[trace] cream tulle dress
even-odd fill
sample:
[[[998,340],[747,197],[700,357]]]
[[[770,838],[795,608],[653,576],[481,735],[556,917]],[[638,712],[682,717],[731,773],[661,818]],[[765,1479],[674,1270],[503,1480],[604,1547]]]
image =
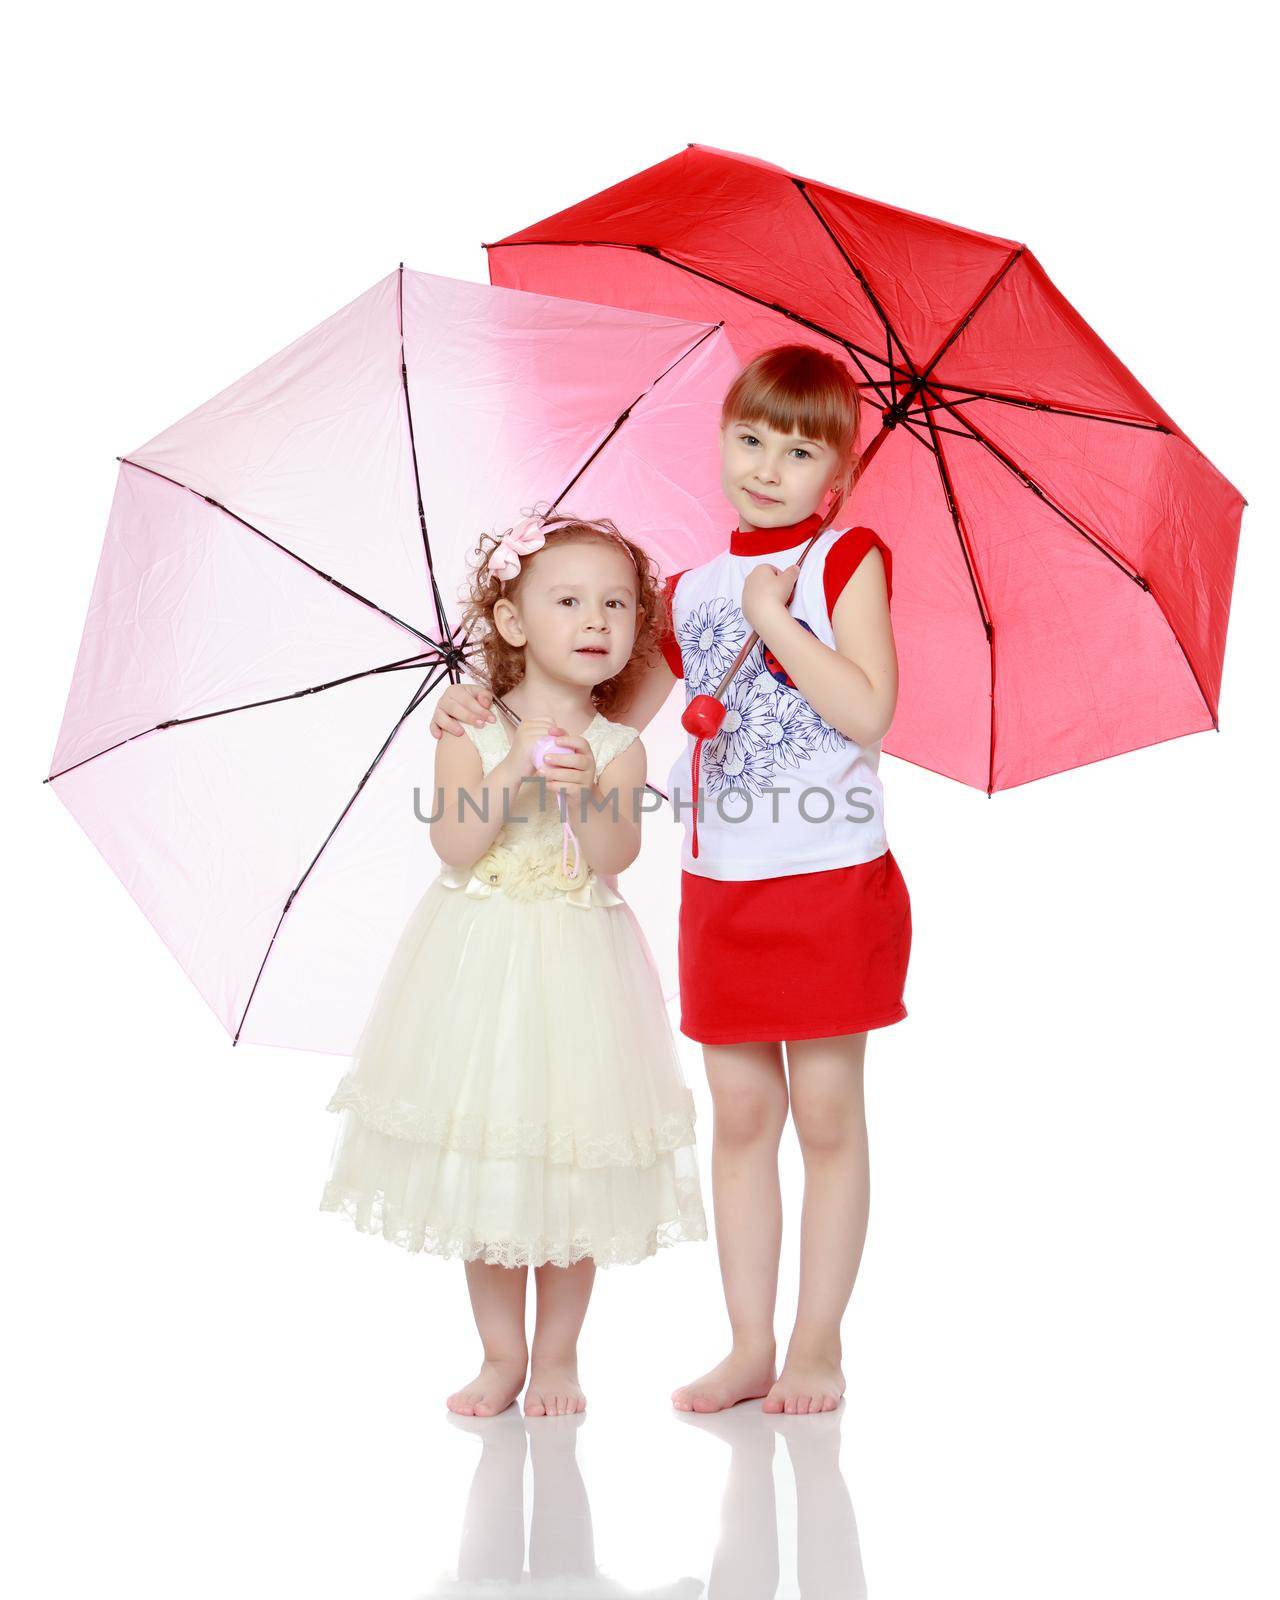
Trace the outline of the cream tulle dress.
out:
[[[555,795],[527,780],[489,850],[469,869],[443,867],[409,915],[351,1060],[327,1107],[342,1115],[319,1208],[344,1213],[360,1228],[409,1249],[509,1266],[570,1265],[587,1256],[601,1266],[642,1261],[664,1245],[708,1238],[696,1160],[694,1104],[677,1056],[656,967],[634,912],[616,889],[616,881],[562,856],[562,820]],[[605,769],[639,734],[598,714],[585,731],[603,793],[609,792]],[[506,720],[464,728],[478,747],[486,776],[510,749]]]

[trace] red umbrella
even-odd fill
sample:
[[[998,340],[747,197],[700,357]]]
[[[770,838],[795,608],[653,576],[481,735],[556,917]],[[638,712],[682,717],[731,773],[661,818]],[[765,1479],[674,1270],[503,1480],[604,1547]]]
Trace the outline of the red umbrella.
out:
[[[843,516],[876,529],[894,553],[893,619],[901,672],[898,706],[885,751],[990,793],[1218,724],[1218,700],[1243,500],[1059,292],[1028,247],[856,196],[755,159],[694,144],[678,155],[487,247],[493,284],[708,322],[722,321],[742,361],[775,343],[808,341],[847,360],[865,398],[860,444],[867,467]]]

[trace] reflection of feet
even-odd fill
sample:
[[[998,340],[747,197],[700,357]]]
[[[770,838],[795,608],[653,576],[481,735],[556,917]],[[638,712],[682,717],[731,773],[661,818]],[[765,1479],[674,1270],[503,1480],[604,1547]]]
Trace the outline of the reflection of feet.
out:
[[[804,1422],[793,1422],[792,1418],[782,1413],[763,1413],[763,1421],[773,1434],[783,1439],[794,1463],[799,1457],[805,1461],[830,1459],[834,1462],[838,1461],[842,1424],[846,1411],[846,1403],[842,1402],[832,1409],[822,1412],[809,1412]]]
[[[578,1383],[576,1363],[561,1361],[542,1361],[535,1358],[524,1400],[525,1415],[531,1417],[569,1415],[585,1412],[586,1396]]]
[[[511,1405],[523,1384],[526,1364],[523,1359],[484,1361],[476,1379],[448,1397],[446,1402],[448,1409],[461,1415],[483,1417],[498,1415]]]
[[[771,1462],[775,1452],[776,1436],[780,1430],[776,1418],[763,1416],[757,1404],[745,1403],[714,1413],[675,1412],[679,1424],[719,1438],[728,1445],[735,1461],[760,1457]]]
[[[705,1375],[673,1392],[672,1403],[680,1411],[715,1412],[735,1405],[744,1400],[761,1398],[769,1391],[775,1376],[775,1360],[773,1351],[768,1345],[754,1349],[734,1349],[727,1358]]]
[[[795,1355],[789,1354],[782,1373],[764,1398],[762,1409],[765,1413],[795,1415],[804,1415],[835,1410],[845,1390],[845,1380],[839,1362],[818,1356]]]

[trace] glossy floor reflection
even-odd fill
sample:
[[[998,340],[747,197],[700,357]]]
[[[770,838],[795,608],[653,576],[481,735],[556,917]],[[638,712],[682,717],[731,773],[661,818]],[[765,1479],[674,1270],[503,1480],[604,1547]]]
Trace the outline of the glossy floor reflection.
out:
[[[421,1592],[422,1596],[627,1597],[638,1600],[776,1600],[793,1594],[805,1600],[858,1600],[867,1594],[852,1500],[839,1466],[840,1430],[846,1407],[808,1418],[764,1414],[756,1400],[715,1415],[672,1412],[673,1427],[702,1431],[727,1447],[720,1465],[724,1483],[718,1526],[701,1576],[675,1573],[657,1586],[634,1587],[597,1567],[589,1485],[577,1457],[581,1430],[603,1424],[587,1415],[526,1419],[516,1405],[490,1420],[449,1415],[449,1424],[474,1436],[480,1449],[459,1534],[456,1569]],[[775,1471],[780,1439],[795,1490],[796,1582],[783,1584]],[[531,1500],[526,1539],[526,1462],[530,1468]]]

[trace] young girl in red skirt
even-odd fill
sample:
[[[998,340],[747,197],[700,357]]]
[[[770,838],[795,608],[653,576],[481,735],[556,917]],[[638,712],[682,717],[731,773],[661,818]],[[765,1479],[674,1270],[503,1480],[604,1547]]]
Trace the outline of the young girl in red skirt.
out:
[[[846,366],[821,350],[796,344],[765,351],[738,373],[721,407],[722,487],[738,519],[722,555],[666,580],[672,622],[659,660],[619,715],[643,729],[681,676],[688,698],[713,693],[753,629],[760,637],[726,690],[724,724],[696,748],[693,737],[670,774],[671,801],[685,824],[679,921],[681,1031],[702,1044],[714,1109],[712,1178],[717,1244],[732,1335],[731,1353],[711,1371],[672,1394],[676,1408],[706,1413],[762,1396],[764,1411],[806,1414],[835,1409],[843,1392],[841,1324],[861,1258],[870,1203],[863,1070],[867,1032],[906,1018],[903,994],[912,938],[909,892],[887,843],[878,761],[897,698],[897,664],[890,619],[892,553],[871,529],[832,527],[858,476],[859,392]],[[774,1320],[782,1222],[777,1152],[789,1108],[806,1163],[798,1308],[782,1372],[777,1373]],[[431,724],[436,735],[491,718],[487,691],[459,684],[443,695]]]

